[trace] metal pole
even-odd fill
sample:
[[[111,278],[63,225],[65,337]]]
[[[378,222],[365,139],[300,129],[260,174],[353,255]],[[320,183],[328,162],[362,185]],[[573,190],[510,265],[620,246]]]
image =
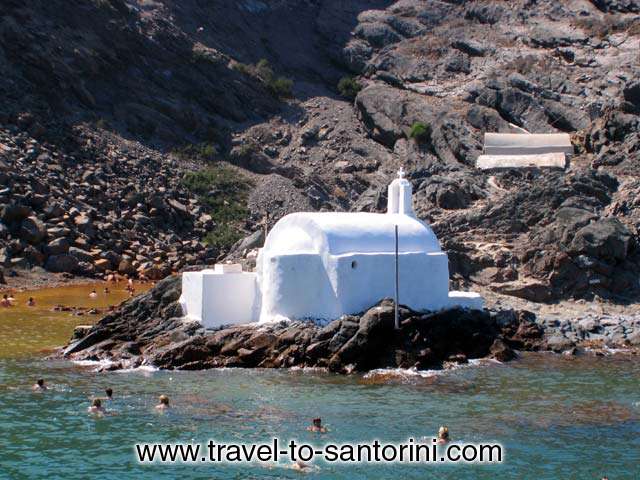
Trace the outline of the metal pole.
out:
[[[268,212],[266,212],[264,217],[263,218],[263,224],[264,230],[263,235],[264,233],[263,248],[265,244],[266,246],[266,241],[268,230],[268,220],[269,216]]]
[[[398,237],[398,227],[399,226],[395,225],[395,309],[394,313],[395,317],[395,329],[400,329],[399,314],[399,270]]]

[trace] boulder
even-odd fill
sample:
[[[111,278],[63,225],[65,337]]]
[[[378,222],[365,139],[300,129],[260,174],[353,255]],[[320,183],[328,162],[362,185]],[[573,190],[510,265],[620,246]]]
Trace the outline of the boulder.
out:
[[[563,335],[557,334],[559,335],[554,335],[547,339],[546,344],[547,349],[552,351],[558,353],[568,350],[574,347],[574,343],[568,338]]]
[[[177,200],[170,198],[167,201],[168,205],[176,212],[181,215],[185,217],[189,217],[190,213],[188,207],[186,206],[182,203]]]
[[[356,98],[356,105],[361,118],[367,127],[371,132],[373,138],[387,146],[392,148],[397,140],[404,137],[404,133],[400,127],[396,122],[404,116],[405,112],[403,93],[393,88],[375,85],[366,88],[359,92]]]
[[[401,40],[401,37],[387,24],[380,22],[368,22],[366,23],[362,23],[357,26],[354,32],[356,36],[365,40],[372,46],[380,48],[397,42]]]
[[[31,266],[27,258],[23,257],[15,257],[10,259],[10,268],[15,269],[27,269]]]
[[[28,261],[31,266],[40,266],[44,263],[45,259],[45,255],[37,248],[32,245],[29,245],[23,249],[22,256]]]
[[[245,251],[260,247],[264,242],[264,229],[260,229],[240,240],[234,244],[230,250],[231,254],[238,253],[236,254],[241,254]]]
[[[68,253],[76,258],[80,261],[89,263],[93,263],[93,257],[90,252],[89,252],[77,247],[70,247]]]
[[[623,95],[626,101],[632,104],[636,109],[640,109],[640,81],[634,81],[625,86],[623,91]]]
[[[79,326],[74,327],[72,339],[78,340],[88,335],[92,327],[91,325],[77,325]]]
[[[637,13],[640,13],[640,2],[637,0],[591,0],[593,4],[603,12]]]
[[[507,362],[517,357],[516,353],[500,338],[496,338],[489,349],[489,354],[490,352],[492,358],[494,358],[500,362]]]
[[[606,218],[592,223],[584,227],[577,231],[569,248],[569,251],[574,254],[584,254],[595,257],[611,260],[624,260],[627,256],[631,239],[631,234],[625,225],[620,222],[617,218]]]
[[[22,239],[33,245],[39,244],[47,235],[47,230],[44,223],[35,216],[29,216],[21,222],[19,234]]]
[[[545,283],[533,280],[526,281],[517,281],[504,283],[496,285],[493,288],[497,291],[504,294],[536,302],[544,302],[550,298],[551,294],[549,286]]]
[[[450,54],[445,60],[445,70],[449,72],[456,73],[470,73],[471,67],[469,56],[467,54],[460,51],[455,51]]]
[[[505,10],[503,6],[499,4],[481,4],[479,5],[473,5],[468,8],[465,13],[465,19],[478,21],[479,23],[493,25],[500,21],[505,13]]]
[[[145,268],[140,269],[138,273],[143,276],[150,280],[160,280],[162,279],[171,273],[170,268],[165,265],[152,265],[151,267]]]
[[[8,204],[10,205],[5,205],[0,213],[0,217],[4,223],[9,223],[13,222],[20,221],[30,216],[33,212],[31,208],[25,205],[17,204]]]
[[[135,273],[135,269],[131,260],[129,259],[124,258],[119,262],[118,267],[118,273],[122,274],[123,275],[131,275]]]
[[[111,262],[107,259],[99,259],[94,262],[95,269],[98,271],[103,272],[109,269],[111,269]]]
[[[61,254],[57,255],[53,255],[48,258],[45,264],[45,268],[50,271],[58,273],[59,272],[74,273],[78,270],[79,266],[79,262],[77,258],[69,254]]]
[[[452,42],[452,47],[472,56],[484,56],[487,50],[485,46],[480,43],[473,40],[465,39],[460,39]]]
[[[53,240],[48,243],[45,247],[45,252],[50,255],[56,255],[63,254],[68,252],[70,247],[69,241],[65,237],[61,237]]]

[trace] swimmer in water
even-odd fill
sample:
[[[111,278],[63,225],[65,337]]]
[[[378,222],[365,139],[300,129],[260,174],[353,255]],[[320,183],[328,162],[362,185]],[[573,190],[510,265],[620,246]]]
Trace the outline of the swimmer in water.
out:
[[[311,467],[307,464],[301,461],[302,460],[298,460],[293,463],[292,463],[290,469],[302,472],[307,472],[311,470]]]
[[[314,418],[313,420],[313,424],[306,429],[309,431],[321,433],[326,433],[328,430],[322,424],[321,418]]]
[[[37,391],[43,391],[48,390],[48,388],[45,384],[44,380],[42,379],[38,379],[36,383],[32,386],[32,390]]]
[[[105,389],[106,396],[106,400],[113,400],[113,392],[112,388],[109,387]]]
[[[2,300],[0,301],[0,305],[3,307],[10,307],[12,306],[8,296],[7,294],[4,294]]]
[[[106,411],[102,405],[102,401],[98,398],[94,398],[92,402],[91,406],[87,408],[88,413],[94,414],[103,415],[107,412]]]
[[[170,408],[169,403],[169,397],[165,395],[160,395],[159,400],[159,404],[154,407],[158,410],[165,410]]]
[[[97,298],[97,293],[95,289],[93,289],[89,295],[89,297],[93,299]]]
[[[443,445],[448,443],[449,441],[449,431],[448,427],[444,426],[441,426],[438,431],[437,440],[437,444],[439,445]]]
[[[15,303],[15,299],[12,294],[9,294],[8,296],[8,300],[11,306],[13,306]]]
[[[33,297],[29,297],[28,301],[27,302],[27,306],[30,307],[34,307],[35,305],[35,299]]]

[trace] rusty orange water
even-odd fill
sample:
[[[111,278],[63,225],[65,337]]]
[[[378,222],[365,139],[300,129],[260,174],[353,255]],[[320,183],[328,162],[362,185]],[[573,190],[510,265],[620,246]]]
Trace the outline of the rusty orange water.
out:
[[[107,311],[109,306],[114,306],[129,298],[129,294],[125,289],[126,284],[121,282],[117,284],[108,285],[110,293],[104,293],[105,283],[56,287],[14,293],[15,303],[13,307],[0,307],[0,358],[22,357],[49,351],[68,342],[75,327],[79,325],[90,325],[98,321]],[[54,307],[59,304],[66,306],[100,310],[100,314],[90,314],[86,311],[79,315],[80,310],[75,311],[54,311]],[[151,284],[135,284],[137,294],[149,289]],[[28,297],[34,297],[35,306],[27,306]],[[97,298],[90,298],[90,293],[94,288],[97,294]]]

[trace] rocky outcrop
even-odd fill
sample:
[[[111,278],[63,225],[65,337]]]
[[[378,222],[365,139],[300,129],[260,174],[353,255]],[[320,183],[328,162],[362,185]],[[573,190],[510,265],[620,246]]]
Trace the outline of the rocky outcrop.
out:
[[[207,333],[196,323],[183,321],[177,300],[179,296],[179,277],[172,277],[161,282],[149,292],[125,303],[120,309],[107,315],[79,339],[75,340],[61,352],[67,358],[90,360],[109,360],[115,363],[109,368],[119,368],[147,363],[161,368],[196,369],[220,367],[253,367],[278,368],[298,366],[321,367],[338,372],[360,371],[383,367],[418,368],[441,368],[444,362],[466,362],[468,358],[479,358],[495,354],[504,360],[513,357],[496,316],[484,311],[453,310],[425,315],[402,308],[400,312],[401,328],[395,331],[393,302],[385,301],[358,316],[345,316],[324,326],[309,322],[285,322],[264,325],[256,324],[239,325]]]
[[[422,314],[400,307],[400,329],[395,329],[393,301],[384,300],[360,315],[345,316],[326,325],[300,321],[265,324],[244,324],[207,332],[196,322],[189,322],[181,318],[179,277],[169,277],[145,294],[128,301],[87,330],[78,331],[71,343],[60,352],[63,357],[78,360],[108,360],[107,369],[131,368],[144,364],[166,369],[182,369],[191,370],[224,367],[267,368],[316,367],[342,373],[380,368],[406,368],[425,369],[442,368],[452,363],[465,363],[470,359],[489,357],[506,362],[517,357],[516,350],[540,350],[565,351],[582,344],[616,346],[637,345],[640,331],[640,319],[629,319],[622,323],[604,319],[585,319],[578,322],[540,322],[532,312],[453,310]]]

